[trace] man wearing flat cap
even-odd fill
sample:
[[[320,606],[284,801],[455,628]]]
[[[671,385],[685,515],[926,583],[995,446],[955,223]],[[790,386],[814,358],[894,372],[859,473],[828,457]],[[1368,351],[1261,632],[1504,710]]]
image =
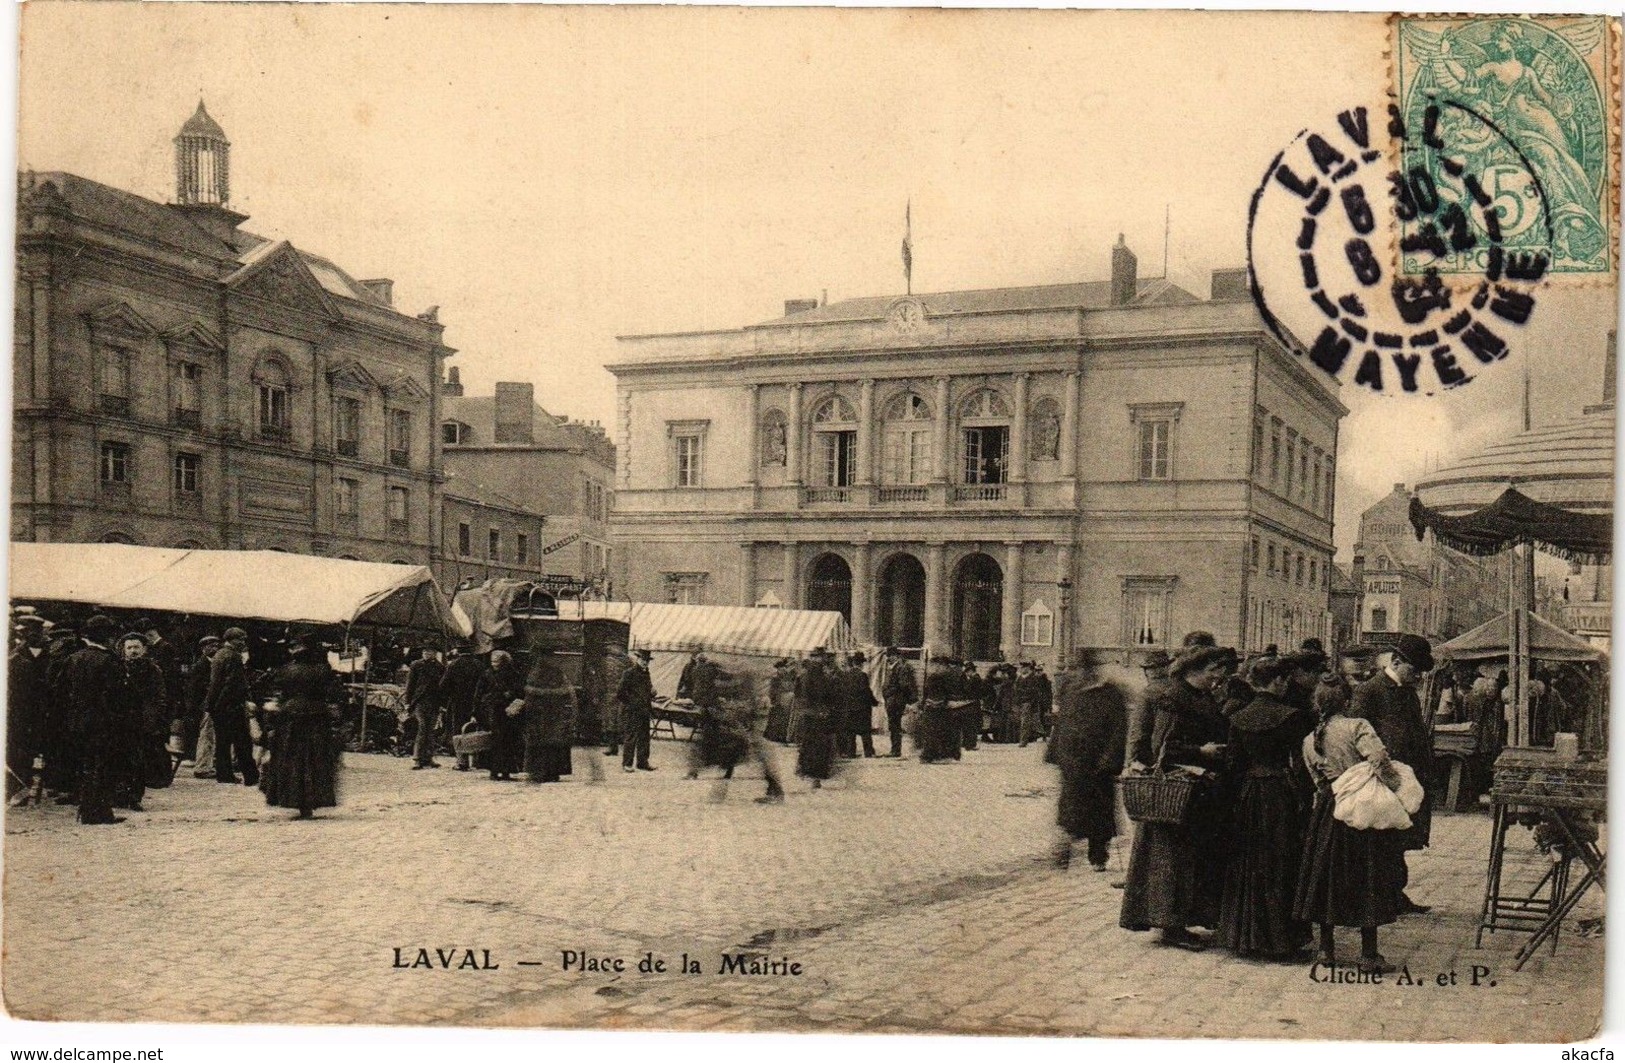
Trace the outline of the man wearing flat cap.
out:
[[[1420,810],[1412,816],[1412,828],[1398,833],[1398,842],[1406,852],[1428,846],[1431,821],[1432,796],[1427,787],[1432,756],[1432,741],[1415,687],[1418,680],[1435,666],[1429,641],[1413,634],[1402,634],[1373,677],[1355,688],[1347,715],[1368,720],[1391,758],[1410,765],[1425,793]],[[1399,912],[1427,912],[1430,907],[1414,903],[1403,891],[1409,872],[1400,875]]]

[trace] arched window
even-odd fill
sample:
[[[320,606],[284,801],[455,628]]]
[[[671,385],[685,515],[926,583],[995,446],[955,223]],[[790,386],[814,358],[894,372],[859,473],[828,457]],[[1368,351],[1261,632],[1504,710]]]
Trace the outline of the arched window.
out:
[[[769,409],[762,417],[760,427],[760,464],[764,467],[782,467],[787,465],[787,417],[780,409]]]
[[[1062,421],[1060,404],[1052,398],[1044,397],[1033,404],[1029,416],[1029,461],[1058,461],[1060,450]]]
[[[1001,395],[992,388],[981,388],[966,396],[959,405],[963,480],[966,485],[996,485],[1006,483],[1009,457],[1010,408]]]
[[[260,439],[286,441],[291,435],[291,374],[287,366],[279,357],[270,356],[260,359],[252,375],[257,391],[257,428]]]
[[[838,395],[831,395],[815,406],[812,421],[814,471],[822,486],[834,488],[849,488],[856,482],[857,434],[857,415],[850,402]]]
[[[915,485],[927,483],[931,475],[932,433],[932,411],[926,400],[912,392],[904,392],[888,401],[882,412],[884,456],[883,467],[883,483],[894,485]]]

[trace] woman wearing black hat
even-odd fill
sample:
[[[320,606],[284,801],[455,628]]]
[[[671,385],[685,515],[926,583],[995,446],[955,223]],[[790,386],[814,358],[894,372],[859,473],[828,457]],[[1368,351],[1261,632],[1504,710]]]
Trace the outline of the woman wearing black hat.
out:
[[[297,809],[299,819],[311,819],[315,809],[337,806],[336,782],[339,754],[333,733],[336,673],[329,667],[321,641],[309,634],[290,647],[291,659],[275,671],[272,683],[279,697],[270,739],[271,757],[260,781],[269,806]]]
[[[1227,726],[1211,691],[1227,676],[1233,655],[1216,648],[1197,648],[1182,654],[1173,662],[1169,681],[1149,688],[1144,712],[1150,716],[1150,736],[1136,735],[1130,759],[1139,766],[1188,765],[1206,769],[1208,782],[1195,793],[1186,822],[1178,824],[1144,822],[1137,824],[1120,916],[1120,926],[1137,931],[1160,928],[1162,944],[1198,951],[1206,945],[1188,930],[1191,926],[1217,927],[1223,883],[1227,812],[1216,774],[1223,764]]]

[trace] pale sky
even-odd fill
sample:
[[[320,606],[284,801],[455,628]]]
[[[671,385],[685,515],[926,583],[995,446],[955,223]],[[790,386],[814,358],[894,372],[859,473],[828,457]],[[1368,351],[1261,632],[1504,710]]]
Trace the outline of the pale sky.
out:
[[[1139,253],[1142,275],[1161,272],[1164,207],[1171,213],[1170,276],[1203,295],[1211,268],[1244,265],[1246,204],[1270,159],[1299,132],[1356,103],[1381,103],[1386,27],[1377,15],[711,9],[32,3],[22,13],[20,167],[64,170],[166,201],[173,196],[172,136],[202,97],[232,141],[232,194],[250,229],[333,258],[356,277],[393,277],[398,307],[409,314],[437,304],[469,393],[488,393],[496,380],[531,380],[551,411],[611,423],[616,334],[736,327],[777,316],[784,298],[900,293],[903,205],[913,200],[916,292],[1104,278],[1117,232]],[[1424,401],[1345,395],[1337,542],[1352,543],[1358,511],[1392,486],[1517,427],[1522,368],[1503,366],[1452,395]],[[1616,311],[1612,288],[1546,293],[1519,346],[1532,353],[1535,420],[1569,416],[1600,397],[1604,338]]]

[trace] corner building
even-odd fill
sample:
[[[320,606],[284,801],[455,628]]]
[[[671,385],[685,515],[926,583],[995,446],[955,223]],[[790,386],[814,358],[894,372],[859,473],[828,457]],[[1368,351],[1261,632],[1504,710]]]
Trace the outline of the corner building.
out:
[[[622,337],[618,364],[618,458],[615,524],[618,592],[633,599],[841,610],[862,642],[936,648],[981,661],[1030,657],[1056,664],[1068,646],[1086,645],[1140,652],[1169,647],[1200,627],[1241,648],[1328,634],[1337,433],[1345,411],[1331,383],[1278,346],[1262,329],[1240,269],[1215,272],[1211,298],[1200,299],[1165,280],[1138,279],[1135,257],[1121,241],[1113,250],[1111,281],[859,299],[831,304],[790,300],[781,318],[737,330]]]

